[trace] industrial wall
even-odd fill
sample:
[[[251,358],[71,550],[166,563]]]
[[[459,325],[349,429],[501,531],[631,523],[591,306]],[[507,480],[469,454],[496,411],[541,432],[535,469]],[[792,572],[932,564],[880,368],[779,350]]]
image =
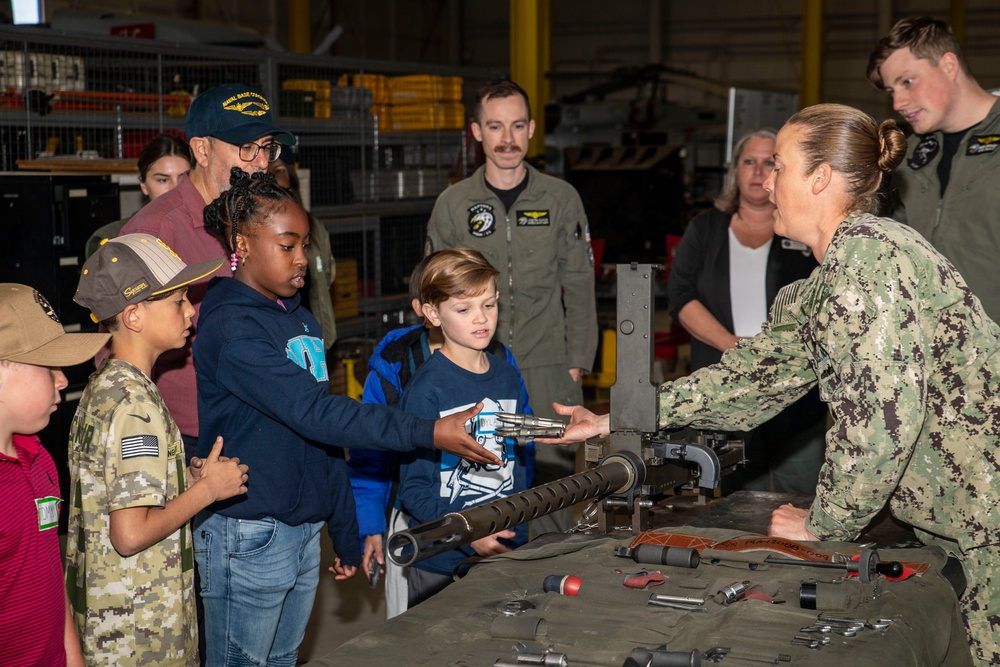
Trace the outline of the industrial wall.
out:
[[[794,91],[799,88],[802,0],[713,0],[695,3],[672,0],[629,0],[613,3],[602,0],[551,0],[553,96],[558,97],[604,81],[612,70],[654,62],[741,87]],[[344,30],[329,52],[334,55],[481,67],[507,67],[510,55],[510,1],[434,0],[310,0],[310,43],[319,44],[335,25]],[[880,118],[890,113],[885,96],[869,86],[863,75],[867,55],[879,35],[896,19],[910,15],[929,14],[948,19],[949,0],[840,0],[825,2],[825,41],[822,88],[824,100],[853,104]],[[190,18],[252,28],[279,46],[288,44],[289,1],[246,2],[239,0],[126,0],[81,3],[77,0],[46,0],[47,15],[66,8]],[[986,88],[1000,88],[1000,4],[994,0],[966,0],[966,51],[974,73]],[[665,90],[668,101],[715,110],[725,105],[721,96],[677,84]]]

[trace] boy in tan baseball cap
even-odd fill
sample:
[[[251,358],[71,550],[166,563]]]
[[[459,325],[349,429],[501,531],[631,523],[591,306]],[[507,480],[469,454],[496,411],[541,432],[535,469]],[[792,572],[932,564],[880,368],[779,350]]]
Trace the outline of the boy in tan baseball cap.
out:
[[[247,466],[221,455],[222,437],[198,469],[185,469],[181,435],[152,379],[152,368],[160,353],[185,346],[195,311],[187,297],[187,285],[217,270],[224,258],[187,266],[163,241],[147,234],[130,234],[107,241],[85,262],[75,300],[92,311],[92,317],[111,331],[111,354],[89,380],[71,426],[69,458],[74,499],[71,504],[67,556],[66,583],[86,661],[91,664],[148,665],[198,664],[193,570],[194,564],[189,520],[210,503],[246,493]],[[143,633],[121,633],[121,627],[142,627]]]
[[[7,282],[0,285],[0,488],[4,492],[3,511],[0,515],[0,572],[11,573],[0,586],[4,603],[0,608],[0,644],[6,653],[32,665],[82,665],[79,639],[70,618],[62,576],[62,565],[57,534],[60,488],[55,464],[35,433],[45,428],[61,400],[60,393],[69,384],[60,367],[76,365],[91,359],[109,338],[107,334],[67,334],[49,302],[32,287]]]

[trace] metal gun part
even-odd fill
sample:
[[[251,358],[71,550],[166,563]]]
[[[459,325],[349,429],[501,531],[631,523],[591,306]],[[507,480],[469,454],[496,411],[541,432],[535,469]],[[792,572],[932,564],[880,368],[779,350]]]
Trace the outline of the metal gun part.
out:
[[[595,497],[621,491],[642,482],[642,464],[637,458],[626,453],[607,457],[597,468],[455,513],[450,513],[441,518],[391,535],[387,543],[387,554],[390,560],[400,566],[406,566],[549,513]]]
[[[895,577],[901,575],[903,570],[902,564],[897,561],[880,562],[877,551],[873,549],[863,549],[857,561],[832,562],[805,560],[767,556],[763,561],[768,564],[779,565],[793,565],[811,567],[842,569],[849,574],[857,574],[862,583],[870,583],[876,580],[878,574]]]
[[[702,488],[713,489],[719,486],[721,478],[721,466],[719,457],[713,450],[695,443],[675,443],[667,441],[660,441],[653,439],[651,443],[654,453],[661,458],[666,460],[687,461],[694,462],[698,467],[697,485]]]
[[[496,418],[505,425],[496,428],[494,432],[504,437],[510,437],[533,438],[537,437],[554,438],[561,438],[565,434],[566,424],[558,420],[521,414],[505,413],[497,413]]]
[[[683,567],[692,569],[697,567],[700,561],[700,555],[696,549],[685,547],[675,547],[650,544],[640,544],[635,547],[615,547],[614,552],[616,556],[630,558],[637,563]]]

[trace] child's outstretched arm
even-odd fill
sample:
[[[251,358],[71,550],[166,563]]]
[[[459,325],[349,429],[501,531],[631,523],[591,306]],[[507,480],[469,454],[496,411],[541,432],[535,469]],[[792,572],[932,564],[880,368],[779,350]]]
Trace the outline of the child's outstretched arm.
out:
[[[247,493],[248,466],[220,456],[224,440],[219,436],[201,468],[201,473],[196,483],[162,507],[132,507],[112,511],[110,515],[110,539],[116,551],[124,557],[132,556],[164,539],[190,520],[197,512],[216,501]]]
[[[471,408],[436,420],[434,428],[434,447],[440,450],[451,453],[471,462],[495,465],[501,465],[500,459],[472,438],[466,430],[466,422],[477,415],[484,407],[481,402]]]

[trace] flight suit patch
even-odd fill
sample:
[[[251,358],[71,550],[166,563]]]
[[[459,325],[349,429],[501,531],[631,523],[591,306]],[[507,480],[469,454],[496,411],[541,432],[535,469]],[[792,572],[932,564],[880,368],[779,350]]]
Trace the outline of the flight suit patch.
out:
[[[521,227],[538,226],[551,226],[549,210],[532,210],[530,211],[517,211],[517,226]]]
[[[940,145],[936,137],[932,135],[928,135],[923,137],[914,150],[912,155],[907,160],[908,165],[912,170],[917,170],[927,165],[937,154],[940,148]]]
[[[989,154],[995,152],[1000,144],[1000,135],[981,135],[977,136],[973,136],[969,139],[966,150],[966,154],[971,156]]]
[[[482,238],[492,235],[496,230],[496,221],[493,208],[490,204],[482,203],[472,205],[469,209],[469,217],[468,222],[470,234],[475,237]]]

